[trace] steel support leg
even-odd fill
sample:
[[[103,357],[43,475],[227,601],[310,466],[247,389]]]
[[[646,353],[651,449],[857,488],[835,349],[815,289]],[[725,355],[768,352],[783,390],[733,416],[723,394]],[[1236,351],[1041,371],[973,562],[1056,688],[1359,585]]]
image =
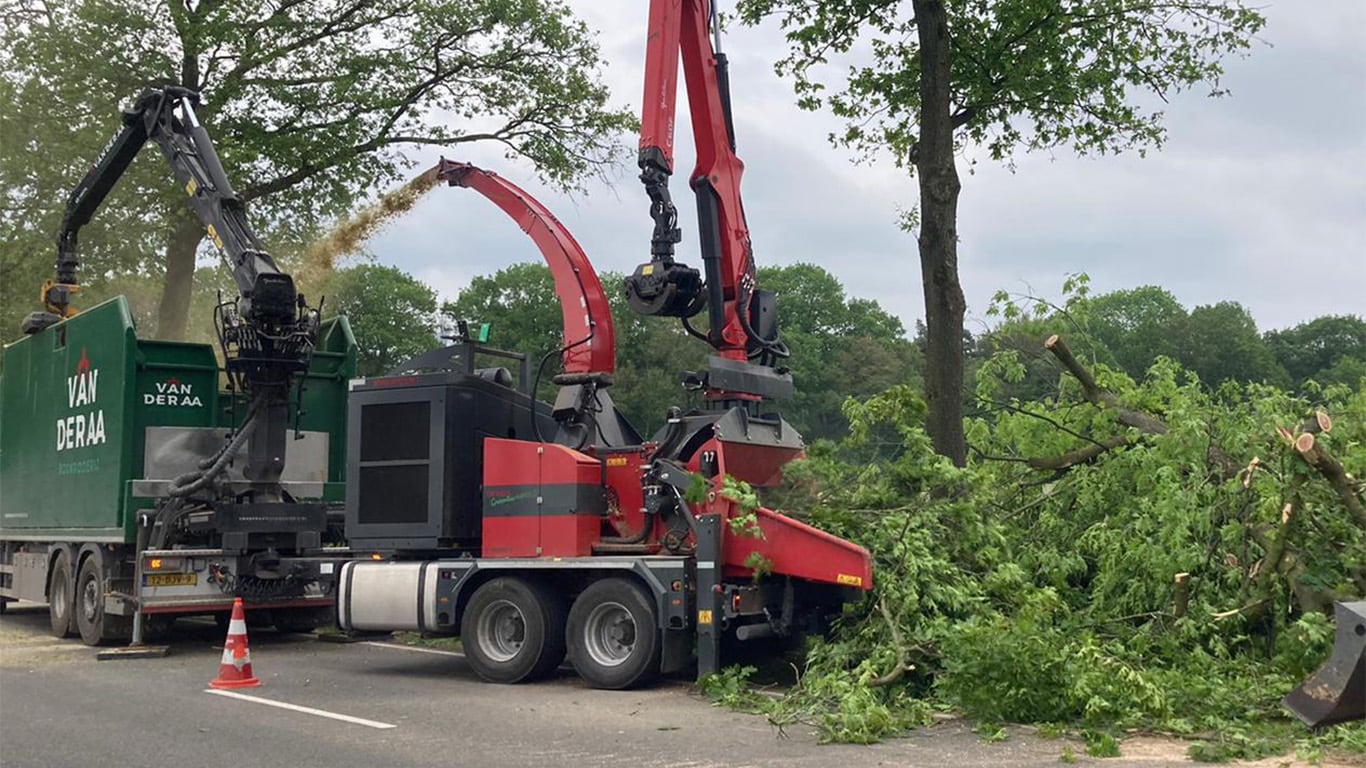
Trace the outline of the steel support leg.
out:
[[[721,630],[719,623],[722,617],[720,589],[721,585],[721,517],[717,515],[704,515],[697,518],[696,534],[697,544],[697,652],[699,677],[718,672],[722,663],[720,656]]]

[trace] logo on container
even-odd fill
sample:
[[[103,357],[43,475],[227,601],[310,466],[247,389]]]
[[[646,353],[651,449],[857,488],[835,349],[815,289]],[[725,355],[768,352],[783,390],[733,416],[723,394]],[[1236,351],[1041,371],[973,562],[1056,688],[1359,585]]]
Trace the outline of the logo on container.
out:
[[[163,382],[155,382],[155,392],[147,392],[143,394],[144,405],[180,407],[204,407],[201,398],[193,392],[193,385],[181,382],[178,378],[172,377]]]
[[[68,410],[77,412],[58,419],[56,424],[57,450],[63,451],[103,444],[107,441],[103,409],[97,407],[99,369],[92,366],[86,348],[82,347],[80,358],[74,375],[67,377]]]

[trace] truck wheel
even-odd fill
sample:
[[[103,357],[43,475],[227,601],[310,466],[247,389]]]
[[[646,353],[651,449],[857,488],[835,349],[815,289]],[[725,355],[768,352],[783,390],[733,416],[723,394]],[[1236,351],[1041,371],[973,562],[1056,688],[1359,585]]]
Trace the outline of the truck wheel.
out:
[[[61,551],[53,565],[49,580],[48,598],[51,630],[55,637],[64,638],[72,635],[72,607],[74,600],[74,589],[71,562],[66,551]]]
[[[481,678],[495,683],[516,683],[532,679],[553,670],[564,657],[563,608],[557,599],[538,586],[518,578],[500,576],[477,588],[466,607],[461,624],[461,643],[470,665]]]
[[[100,561],[97,556],[90,556],[82,563],[77,580],[76,599],[74,604],[76,624],[84,644],[95,646],[118,640],[127,640],[130,623],[127,617],[110,616],[105,613],[104,581]]]
[[[633,581],[613,577],[594,582],[579,595],[569,613],[567,633],[571,661],[579,674],[591,687],[609,689],[629,688],[652,681],[659,671],[661,647],[655,605],[643,588]]]

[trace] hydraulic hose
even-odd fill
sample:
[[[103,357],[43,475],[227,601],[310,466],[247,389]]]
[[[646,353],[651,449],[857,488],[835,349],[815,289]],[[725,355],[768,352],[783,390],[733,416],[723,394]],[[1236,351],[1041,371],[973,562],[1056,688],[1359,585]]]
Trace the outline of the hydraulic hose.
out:
[[[639,544],[645,541],[652,530],[654,526],[654,514],[650,510],[646,509],[643,515],[643,523],[640,531],[624,537],[606,536],[602,537],[601,541],[606,544],[623,545],[628,545]]]
[[[201,469],[180,475],[170,481],[168,496],[182,498],[202,490],[225,469],[228,464],[250,437],[257,424],[257,410],[254,406],[247,419],[231,440],[224,446],[214,458],[210,459],[207,467],[201,462]]]

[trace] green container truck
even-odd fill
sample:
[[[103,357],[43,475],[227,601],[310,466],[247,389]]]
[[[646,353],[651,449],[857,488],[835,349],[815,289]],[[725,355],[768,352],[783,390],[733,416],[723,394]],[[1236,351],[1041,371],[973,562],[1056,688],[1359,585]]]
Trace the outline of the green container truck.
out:
[[[154,514],[171,481],[211,458],[246,416],[245,398],[223,389],[227,379],[210,345],[139,339],[126,302],[120,296],[5,346],[0,388],[0,607],[15,598],[49,603],[54,634],[78,633],[89,644],[129,637],[138,608],[153,626],[179,614],[225,612],[239,595],[253,608],[267,609],[278,627],[298,630],[324,621],[332,598],[324,591],[329,564],[315,555],[330,538],[340,538],[348,381],[356,375],[356,344],[344,317],[325,322],[295,400],[281,488],[296,504],[266,520],[252,520],[201,504],[168,514]],[[221,480],[229,490],[241,477],[240,458]]]

